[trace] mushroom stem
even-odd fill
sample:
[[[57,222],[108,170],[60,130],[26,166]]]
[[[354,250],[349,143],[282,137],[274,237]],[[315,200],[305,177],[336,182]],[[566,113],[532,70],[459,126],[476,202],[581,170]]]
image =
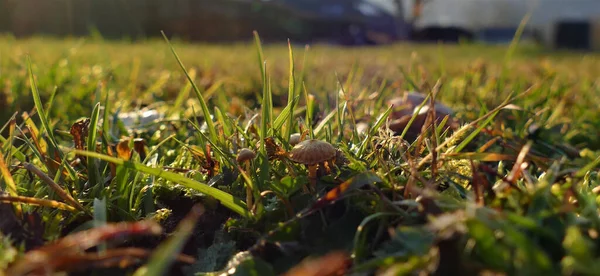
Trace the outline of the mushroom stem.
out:
[[[308,176],[310,184],[310,191],[311,193],[315,193],[316,192],[316,188],[317,172],[318,164],[313,164],[315,165],[309,165],[308,168]]]
[[[248,183],[245,183],[246,189],[246,203],[249,209],[252,210],[253,208],[253,193],[252,189]],[[246,173],[249,171],[250,167],[250,163],[249,161],[245,161],[244,168],[244,172]]]

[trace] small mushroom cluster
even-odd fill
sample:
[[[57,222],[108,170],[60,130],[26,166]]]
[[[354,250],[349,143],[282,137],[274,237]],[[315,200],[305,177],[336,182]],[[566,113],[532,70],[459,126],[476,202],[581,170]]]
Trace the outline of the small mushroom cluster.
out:
[[[306,166],[308,170],[308,175],[310,183],[310,188],[304,187],[306,192],[310,192],[314,193],[316,189],[317,172],[323,172],[327,174],[331,173],[332,167],[336,165],[341,165],[348,161],[344,156],[343,153],[328,142],[316,139],[311,139],[303,140],[304,136],[299,133],[295,133],[290,136],[289,143],[293,148],[288,152],[276,144],[273,138],[268,137],[258,143],[264,142],[270,160],[277,159],[283,160],[292,174],[293,170],[285,160],[288,160]],[[256,157],[255,152],[250,149],[244,148],[238,153],[237,160],[238,164],[245,165],[244,170],[249,171],[249,162]],[[252,205],[252,194],[251,187],[247,187],[247,201],[249,206]]]

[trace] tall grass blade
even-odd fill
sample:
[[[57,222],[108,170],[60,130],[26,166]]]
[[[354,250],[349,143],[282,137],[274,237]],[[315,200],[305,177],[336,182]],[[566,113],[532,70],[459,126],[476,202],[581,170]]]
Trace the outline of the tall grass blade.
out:
[[[11,173],[5,161],[4,155],[0,151],[0,172],[2,175],[4,179],[8,192],[8,194],[14,197],[17,197],[18,195],[17,187]],[[22,207],[18,204],[14,204],[15,209],[16,213],[20,218],[22,211]]]
[[[30,57],[27,57],[27,65],[30,83],[31,83],[31,90],[35,106],[37,110],[38,115],[41,121],[42,125],[46,132],[50,140],[50,142],[54,150],[56,150],[60,158],[64,158],[63,153],[59,150],[57,140],[56,140],[53,132],[47,119],[47,116],[44,109],[37,86],[33,73],[31,61]]]
[[[258,62],[261,71],[261,75],[263,83],[265,82],[266,70],[264,61],[265,62],[262,48],[262,44],[259,35],[257,31],[253,31],[253,34],[256,50],[257,48]]]
[[[250,218],[250,213],[248,212],[246,204],[232,195],[203,183],[185,177],[178,174],[156,168],[152,168],[133,161],[127,161],[95,152],[74,150],[74,153],[83,155],[99,159],[134,170],[168,180],[198,191],[214,198],[221,202],[224,206],[246,218]]]
[[[90,121],[88,138],[87,143],[87,149],[90,151],[94,151],[96,148],[97,128],[98,124],[100,108],[100,103],[97,103],[94,108],[92,114]],[[101,190],[102,188],[99,182],[100,178],[101,178],[99,170],[98,170],[96,161],[92,158],[87,158],[88,182],[89,187],[91,187],[95,190]]]
[[[288,98],[288,102],[286,108],[289,106],[290,115],[288,120],[288,124],[285,130],[284,137],[283,137],[286,141],[289,140],[291,134],[293,129],[294,121],[293,112],[294,114],[295,98],[295,90],[296,92],[295,83],[294,61],[293,50],[289,39],[288,38],[289,60],[289,77]]]
[[[188,80],[191,84],[201,106],[204,117],[206,122],[209,135],[212,141],[217,142],[218,138],[216,129],[207,105],[199,89],[183,64],[177,53],[167,37],[164,32],[161,31],[163,37],[169,46],[172,53],[176,59],[180,67],[186,76]]]

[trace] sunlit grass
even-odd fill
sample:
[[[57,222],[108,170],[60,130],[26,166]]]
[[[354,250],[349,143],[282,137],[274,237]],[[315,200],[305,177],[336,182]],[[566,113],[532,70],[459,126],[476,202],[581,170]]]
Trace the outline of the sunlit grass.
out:
[[[378,47],[347,48],[324,45],[263,44],[256,33],[252,42],[229,45],[188,44],[177,41],[157,40],[134,43],[78,39],[57,40],[44,38],[17,40],[4,36],[0,41],[0,161],[3,216],[39,224],[38,239],[55,240],[89,228],[112,229],[115,222],[158,221],[170,236],[127,241],[157,251],[121,251],[104,236],[86,254],[88,270],[117,265],[108,260],[111,253],[125,267],[124,274],[165,273],[174,262],[178,268],[195,256],[196,262],[183,270],[192,273],[237,270],[262,275],[285,272],[305,257],[340,250],[349,254],[351,272],[385,271],[389,273],[449,271],[476,274],[489,270],[513,274],[567,274],[596,272],[599,220],[597,204],[600,120],[597,115],[599,55],[594,53],[551,53],[531,46],[437,45],[402,44]],[[431,108],[431,96],[456,110],[455,116],[431,124],[406,142],[410,125],[418,123],[416,113],[395,136],[386,128],[395,111],[386,101],[412,89],[428,95],[418,108]],[[320,168],[316,194],[302,193],[309,180],[306,167],[286,160],[292,132],[329,142],[343,153],[326,169]],[[70,270],[87,263],[82,255],[66,255],[51,262],[57,269]],[[8,230],[0,254],[32,241]],[[235,157],[242,148],[254,150],[256,159],[240,165]],[[157,117],[138,124],[125,122],[144,111]],[[458,119],[455,129],[444,129],[445,122]],[[28,268],[27,254],[15,267]],[[136,252],[136,260],[125,257],[126,252]],[[365,132],[358,132],[358,124],[368,124]]]

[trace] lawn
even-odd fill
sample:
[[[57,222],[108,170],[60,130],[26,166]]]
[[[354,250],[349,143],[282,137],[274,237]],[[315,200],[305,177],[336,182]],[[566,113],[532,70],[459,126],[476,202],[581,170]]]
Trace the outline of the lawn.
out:
[[[241,275],[330,275],[308,273],[309,268],[353,275],[493,275],[597,275],[600,252],[599,181],[600,145],[599,92],[600,54],[544,50],[533,46],[439,45],[401,44],[377,47],[344,48],[326,45],[262,44],[258,41],[233,45],[206,45],[156,39],[142,42],[106,41],[96,37],[62,40],[46,38],[15,39],[4,35],[0,40],[0,275],[24,275],[46,271],[64,271],[79,275],[210,275],[219,273]],[[402,96],[405,91],[415,91],[424,97],[413,106],[426,112],[398,117],[406,106],[390,106],[389,100]],[[303,156],[310,139],[329,143]],[[300,157],[328,159],[316,166],[296,162]],[[454,110],[449,116],[443,117],[442,104]]]

